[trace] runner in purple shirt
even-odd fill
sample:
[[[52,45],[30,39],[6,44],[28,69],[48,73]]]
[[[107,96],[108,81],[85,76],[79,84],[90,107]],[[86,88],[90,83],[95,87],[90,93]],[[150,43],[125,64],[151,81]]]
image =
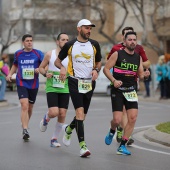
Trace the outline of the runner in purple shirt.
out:
[[[14,60],[13,65],[7,77],[6,76],[7,81],[11,81],[12,75],[17,71],[16,80],[18,96],[21,104],[21,119],[23,131],[23,138],[25,141],[29,140],[30,136],[28,132],[28,127],[29,121],[31,117],[34,103],[35,103],[37,94],[38,93],[39,83],[39,66],[43,59],[44,55],[41,51],[34,49],[33,48],[33,40],[32,35],[28,34],[26,34],[22,37],[22,41],[24,48],[21,50],[16,51],[15,55],[14,56]]]

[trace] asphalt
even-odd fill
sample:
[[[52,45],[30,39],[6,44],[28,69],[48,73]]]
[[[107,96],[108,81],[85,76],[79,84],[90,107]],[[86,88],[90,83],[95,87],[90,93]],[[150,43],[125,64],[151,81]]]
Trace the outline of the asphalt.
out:
[[[170,134],[165,133],[161,132],[156,129],[156,126],[152,126],[154,127],[149,128],[144,131],[144,137],[150,141],[164,145],[170,147]],[[141,101],[148,102],[161,103],[166,104],[170,104],[170,99],[159,100],[159,94],[157,93],[151,95],[153,96],[149,97],[144,97],[141,92],[140,94],[139,92],[138,96],[139,102]],[[2,107],[3,108],[8,108],[13,106],[16,105],[15,100],[14,103],[9,103],[8,101],[6,102],[0,102],[0,111]],[[162,123],[161,121],[160,123]]]

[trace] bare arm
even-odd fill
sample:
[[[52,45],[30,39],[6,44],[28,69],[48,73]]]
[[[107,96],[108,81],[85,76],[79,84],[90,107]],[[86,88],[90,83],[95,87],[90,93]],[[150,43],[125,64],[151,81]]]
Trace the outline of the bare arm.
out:
[[[95,65],[94,69],[92,71],[92,79],[93,81],[97,79],[98,78],[98,74],[101,68],[101,62],[96,62]]]
[[[117,60],[118,54],[117,52],[114,52],[106,63],[104,68],[103,71],[107,78],[113,83],[115,88],[118,88],[122,85],[122,81],[118,80],[115,79],[111,73],[110,70],[112,68],[115,66]]]
[[[142,60],[140,57],[140,66],[139,66],[137,74],[141,80],[142,79],[147,78],[150,74],[149,70],[146,70],[144,73],[144,69],[142,63],[143,65]]]
[[[45,77],[50,78],[52,77],[52,73],[47,73],[47,70],[49,62],[51,55],[51,51],[50,51],[46,53],[44,58],[39,67],[39,70],[41,74]]]
[[[147,61],[146,61],[142,63],[144,68],[148,69],[149,68],[151,63],[150,62],[148,59]]]
[[[17,68],[17,66],[13,65],[7,77],[6,78],[7,81],[11,82],[12,76],[15,72],[16,74]]]
[[[57,58],[54,63],[55,66],[60,69],[60,74],[59,78],[62,80],[65,80],[67,76],[66,75],[67,72],[65,67],[63,66],[61,62],[63,61],[61,60],[58,58]]]

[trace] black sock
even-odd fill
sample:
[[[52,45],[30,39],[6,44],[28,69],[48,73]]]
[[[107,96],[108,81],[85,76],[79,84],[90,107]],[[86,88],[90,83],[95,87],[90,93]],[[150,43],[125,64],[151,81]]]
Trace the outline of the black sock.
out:
[[[128,140],[123,138],[122,139],[120,145],[121,147],[121,145],[125,145],[126,144]]]
[[[75,124],[76,126],[75,127],[77,134],[79,142],[79,143],[83,141],[84,141],[84,125],[83,120],[79,120],[75,119]]]
[[[123,131],[123,128],[119,126],[117,126],[117,130],[122,131]]]
[[[69,124],[71,125],[69,125],[71,129],[74,129],[75,127],[75,121],[76,117],[74,117],[73,121]]]
[[[110,133],[115,134],[115,130],[112,130],[110,127]]]

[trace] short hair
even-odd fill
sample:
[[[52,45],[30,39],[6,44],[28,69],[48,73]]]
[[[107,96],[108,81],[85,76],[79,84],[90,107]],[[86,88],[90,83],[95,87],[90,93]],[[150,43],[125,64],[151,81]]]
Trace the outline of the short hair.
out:
[[[124,36],[126,30],[129,30],[134,31],[133,27],[125,27],[124,29],[123,27],[122,34]]]
[[[31,37],[32,39],[32,35],[30,34],[25,34],[24,36],[23,34],[22,41],[22,42],[26,40],[25,39],[28,37]]]
[[[58,34],[57,39],[58,40],[60,40],[60,38],[62,34],[66,34],[67,36],[67,33],[63,32],[62,32]]]
[[[128,32],[125,34],[125,39],[126,39],[128,35],[132,35],[132,34],[136,36],[137,36],[136,32],[132,31]]]

